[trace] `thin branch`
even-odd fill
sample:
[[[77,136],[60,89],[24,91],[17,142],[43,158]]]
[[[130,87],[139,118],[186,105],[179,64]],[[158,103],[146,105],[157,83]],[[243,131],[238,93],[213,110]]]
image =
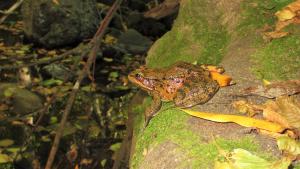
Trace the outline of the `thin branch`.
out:
[[[22,4],[24,0],[20,0],[18,1],[13,5],[6,11],[4,11],[4,15],[2,16],[0,20],[0,24],[2,24],[8,16]]]
[[[48,158],[45,169],[51,169],[56,153],[58,149],[61,137],[62,137],[67,118],[70,112],[75,99],[77,93],[80,87],[82,81],[86,76],[89,71],[90,68],[95,59],[101,43],[101,39],[103,38],[105,31],[112,18],[113,15],[122,2],[122,0],[116,0],[101,23],[99,28],[95,35],[94,36],[91,42],[93,45],[93,47],[90,53],[87,61],[83,69],[81,70],[77,80],[74,85],[69,98],[66,106],[63,113],[59,128],[58,129],[49,155]]]

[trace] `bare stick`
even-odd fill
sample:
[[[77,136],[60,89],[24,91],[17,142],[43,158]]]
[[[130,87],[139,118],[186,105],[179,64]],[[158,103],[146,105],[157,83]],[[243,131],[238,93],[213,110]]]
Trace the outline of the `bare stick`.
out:
[[[2,16],[0,20],[0,24],[2,24],[9,15],[21,5],[24,0],[20,0],[18,1],[13,5],[6,11],[4,11],[4,15]]]
[[[114,13],[115,13],[120,4],[121,4],[122,0],[116,0],[101,23],[99,28],[92,40],[91,43],[93,43],[93,47],[90,53],[87,61],[84,67],[81,71],[79,75],[77,80],[74,85],[66,106],[63,113],[59,128],[58,129],[49,155],[48,158],[45,169],[51,169],[56,153],[58,149],[61,137],[62,137],[67,118],[70,112],[75,99],[77,93],[80,87],[80,85],[82,81],[86,76],[89,71],[90,68],[96,57],[96,53],[98,52],[101,42],[102,37],[103,38],[105,30],[110,22]]]

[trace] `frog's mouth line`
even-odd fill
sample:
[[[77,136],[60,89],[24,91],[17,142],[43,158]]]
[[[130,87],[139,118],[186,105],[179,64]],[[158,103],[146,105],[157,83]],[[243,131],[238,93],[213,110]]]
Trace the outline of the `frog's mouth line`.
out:
[[[141,87],[142,89],[147,90],[153,90],[154,88],[154,84],[152,80],[146,79],[143,77],[138,77],[134,75],[129,75],[128,77],[131,82]]]

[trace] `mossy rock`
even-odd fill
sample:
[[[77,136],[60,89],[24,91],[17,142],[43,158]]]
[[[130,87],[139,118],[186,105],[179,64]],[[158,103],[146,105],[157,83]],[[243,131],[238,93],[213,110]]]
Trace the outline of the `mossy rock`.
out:
[[[299,60],[298,35],[297,31],[287,37],[269,42],[264,41],[260,32],[265,24],[275,24],[276,20],[273,15],[276,11],[286,5],[289,1],[273,1],[268,3],[260,1],[230,1],[186,0],[181,2],[179,14],[171,31],[167,33],[153,45],[148,54],[146,62],[149,67],[163,67],[168,66],[180,60],[192,63],[219,64],[224,66],[227,73],[233,77],[236,85],[221,89],[208,103],[194,107],[193,109],[201,111],[231,114],[237,113],[231,106],[231,102],[241,98],[231,96],[236,95],[240,89],[261,84],[262,79],[272,80],[289,79],[299,77]],[[270,161],[278,160],[281,156],[274,139],[258,134],[244,132],[248,129],[235,124],[229,123],[218,123],[191,117],[174,107],[172,103],[165,103],[159,113],[150,122],[148,127],[143,131],[143,112],[151,100],[147,99],[143,104],[136,105],[134,124],[133,140],[130,164],[130,168],[213,168],[215,162],[220,156],[220,152],[228,152],[239,147]],[[258,104],[267,100],[257,97],[250,97],[246,99]],[[291,25],[291,32],[295,25]]]

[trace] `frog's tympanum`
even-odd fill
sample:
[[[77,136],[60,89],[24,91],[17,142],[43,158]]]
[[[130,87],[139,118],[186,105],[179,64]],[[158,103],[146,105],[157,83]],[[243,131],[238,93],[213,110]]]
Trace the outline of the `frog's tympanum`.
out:
[[[154,115],[158,112],[161,107],[161,101],[173,101],[177,107],[183,108],[187,108],[198,104],[202,104],[208,101],[218,91],[219,87],[218,83],[211,78],[209,71],[204,69],[200,66],[184,62],[178,62],[166,68],[155,69],[147,68],[143,66],[136,70],[132,72],[128,75],[129,80],[133,83],[149,93],[153,98],[153,102],[150,107],[147,108],[145,112],[145,127]]]

